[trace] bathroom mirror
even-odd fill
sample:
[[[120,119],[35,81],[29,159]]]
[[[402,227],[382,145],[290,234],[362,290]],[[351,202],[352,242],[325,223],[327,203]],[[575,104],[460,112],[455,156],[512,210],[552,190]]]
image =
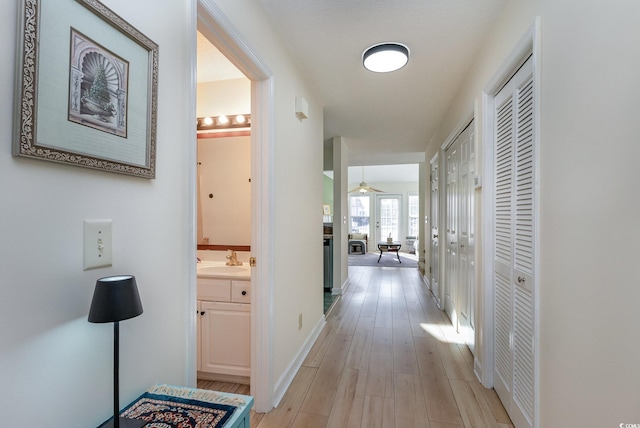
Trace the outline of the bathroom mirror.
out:
[[[214,249],[238,249],[251,246],[251,166],[250,135],[242,136],[218,136],[211,138],[198,138],[197,144],[198,156],[198,226],[197,239],[199,248]]]

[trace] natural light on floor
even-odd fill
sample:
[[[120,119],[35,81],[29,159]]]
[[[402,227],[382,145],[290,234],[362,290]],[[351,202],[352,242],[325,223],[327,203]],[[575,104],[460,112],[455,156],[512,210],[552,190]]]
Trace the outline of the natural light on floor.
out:
[[[465,342],[463,336],[457,333],[453,325],[434,324],[428,323],[420,323],[421,328],[426,332],[436,339],[442,342],[460,344],[464,344]]]

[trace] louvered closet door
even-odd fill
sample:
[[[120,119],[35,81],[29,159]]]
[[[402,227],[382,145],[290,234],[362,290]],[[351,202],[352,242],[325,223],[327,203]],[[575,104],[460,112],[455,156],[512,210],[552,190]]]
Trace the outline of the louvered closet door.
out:
[[[533,136],[534,100],[532,62],[530,58],[495,97],[495,129],[494,164],[495,168],[494,223],[494,284],[495,296],[494,333],[495,359],[494,370],[495,388],[516,427],[533,427],[535,384],[534,361],[534,235],[534,140]]]

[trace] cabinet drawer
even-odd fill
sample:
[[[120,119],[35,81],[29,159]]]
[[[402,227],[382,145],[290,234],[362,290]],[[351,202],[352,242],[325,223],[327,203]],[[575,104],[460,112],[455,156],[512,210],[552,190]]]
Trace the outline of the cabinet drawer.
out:
[[[226,279],[204,278],[199,278],[197,282],[197,298],[200,300],[214,301],[231,302],[231,280]]]
[[[251,285],[250,281],[231,280],[231,301],[239,303],[251,303]]]

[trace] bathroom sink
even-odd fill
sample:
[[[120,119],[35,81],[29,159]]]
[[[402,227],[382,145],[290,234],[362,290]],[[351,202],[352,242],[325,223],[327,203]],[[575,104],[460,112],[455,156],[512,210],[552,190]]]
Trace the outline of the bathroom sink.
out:
[[[228,266],[216,266],[202,267],[197,269],[198,274],[223,274],[228,273],[243,272],[247,270],[246,267],[240,266]]]

